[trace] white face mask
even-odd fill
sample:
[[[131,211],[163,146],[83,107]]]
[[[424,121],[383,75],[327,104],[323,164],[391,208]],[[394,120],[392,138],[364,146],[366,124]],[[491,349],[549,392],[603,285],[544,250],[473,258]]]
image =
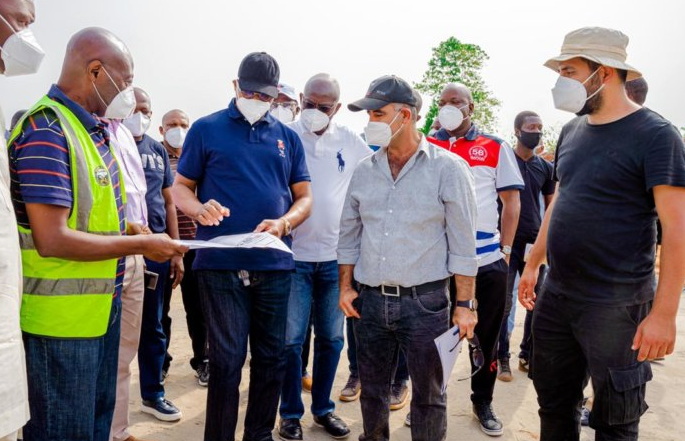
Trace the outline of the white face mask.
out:
[[[134,90],[132,85],[123,90],[120,90],[103,65],[102,69],[115,87],[117,89],[118,93],[109,104],[106,103],[99,92],[94,82],[92,83],[98,96],[103,104],[107,105],[104,117],[110,119],[116,119],[123,120],[131,116],[136,106],[136,102]]]
[[[330,121],[329,116],[317,109],[306,109],[302,111],[301,121],[304,126],[308,131],[313,133],[318,132],[324,129],[329,125]]]
[[[441,126],[447,130],[451,131],[457,129],[462,123],[464,119],[464,116],[461,109],[468,108],[468,104],[461,107],[457,107],[450,105],[445,105],[439,110],[438,117]]]
[[[603,84],[592,94],[588,96],[584,84],[592,78],[600,68],[597,68],[586,80],[582,82],[563,76],[559,76],[552,92],[555,108],[573,113],[577,113],[581,111],[587,101],[601,91],[605,85]]]
[[[269,111],[274,118],[285,124],[292,122],[294,119],[294,114],[290,107],[284,107],[280,105]]]
[[[137,112],[125,119],[123,121],[124,126],[129,129],[129,130],[134,137],[140,137],[144,135],[150,126],[151,120],[148,116],[145,115],[141,112]]]
[[[187,134],[187,130],[183,128],[179,127],[175,127],[165,131],[164,137],[167,143],[172,147],[178,149],[182,148],[185,139]]]
[[[8,37],[4,44],[0,47],[1,57],[4,63],[5,68],[4,75],[9,77],[19,75],[32,74],[37,72],[45,55],[45,53],[37,41],[31,30],[27,28],[17,32],[14,29],[4,17],[0,14],[0,19],[12,30],[13,34]]]
[[[236,104],[239,110],[248,122],[252,125],[262,118],[270,108],[271,104],[270,102],[265,102],[258,99],[249,99],[242,97],[237,98]]]
[[[392,139],[401,129],[404,124],[393,134],[392,131],[391,126],[401,113],[399,110],[398,112],[390,123],[380,122],[369,122],[364,130],[367,144],[380,147],[387,147]]]

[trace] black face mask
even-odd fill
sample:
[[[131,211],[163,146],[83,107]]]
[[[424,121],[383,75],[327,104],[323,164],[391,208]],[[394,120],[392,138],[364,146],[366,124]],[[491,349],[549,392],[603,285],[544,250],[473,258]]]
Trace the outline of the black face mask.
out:
[[[540,143],[541,138],[542,134],[538,132],[527,132],[522,130],[518,138],[522,145],[523,145],[527,148],[532,149],[536,148]]]

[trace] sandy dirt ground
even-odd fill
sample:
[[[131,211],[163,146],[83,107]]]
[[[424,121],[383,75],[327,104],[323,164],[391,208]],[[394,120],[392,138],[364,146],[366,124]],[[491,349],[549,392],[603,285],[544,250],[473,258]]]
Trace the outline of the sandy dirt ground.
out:
[[[146,440],[161,441],[202,440],[204,427],[207,388],[199,386],[188,362],[192,354],[180,294],[177,290],[172,301],[172,335],[171,352],[174,358],[166,386],[166,396],[182,410],[183,418],[177,423],[165,423],[140,412],[137,360],[133,364],[134,374],[131,387],[131,434]],[[681,302],[678,318],[678,340],[675,352],[664,361],[653,363],[654,380],[648,384],[647,400],[650,407],[642,419],[640,439],[651,441],[673,441],[685,439],[685,419],[679,412],[685,408],[685,302]],[[539,440],[539,423],[535,391],[531,381],[523,373],[516,370],[517,358],[512,357],[514,380],[509,383],[497,382],[493,406],[506,427],[502,440],[529,441]],[[456,364],[448,390],[448,440],[486,440],[491,438],[481,432],[472,415],[469,398],[470,388],[468,381],[455,381],[468,373],[468,358],[464,351]],[[347,358],[344,350],[334,385],[334,399],[337,404],[337,413],[349,424],[351,431],[350,440],[356,440],[363,428],[359,402],[343,403],[337,401],[337,395],[347,379]],[[399,441],[411,440],[410,430],[402,424],[408,411],[408,407],[391,413],[390,420],[391,439]],[[320,428],[314,425],[311,414],[307,412],[302,421],[305,440],[315,441],[332,439]],[[241,386],[241,404],[236,440],[242,439],[242,427],[247,401],[249,367],[245,364]],[[524,311],[518,306],[516,325],[512,338],[512,349],[517,348],[521,338]],[[581,441],[594,440],[593,430],[583,427]],[[311,396],[304,392],[305,409],[309,408]],[[274,440],[278,438],[274,431]]]

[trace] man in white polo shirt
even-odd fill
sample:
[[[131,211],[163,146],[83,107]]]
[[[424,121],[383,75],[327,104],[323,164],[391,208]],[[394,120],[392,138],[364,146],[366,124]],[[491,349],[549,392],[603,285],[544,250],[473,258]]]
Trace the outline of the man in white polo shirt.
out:
[[[281,395],[279,435],[284,440],[302,440],[300,421],[305,411],[301,396],[301,352],[311,312],[314,326],[314,361],[311,409],[315,422],[337,439],[350,433],[345,423],[333,413],[335,407],[330,395],[344,340],[343,328],[344,316],[338,305],[338,268],[336,251],[338,239],[340,218],[346,192],[355,167],[359,161],[370,154],[371,150],[361,138],[351,130],[330,121],[340,108],[340,91],[338,82],[328,74],[317,74],[308,81],[300,97],[302,112],[300,119],[289,125],[300,137],[305,150],[307,166],[311,175],[313,196],[316,201],[309,219],[293,231],[293,249],[296,265],[288,307],[288,319],[286,333],[286,372]]]

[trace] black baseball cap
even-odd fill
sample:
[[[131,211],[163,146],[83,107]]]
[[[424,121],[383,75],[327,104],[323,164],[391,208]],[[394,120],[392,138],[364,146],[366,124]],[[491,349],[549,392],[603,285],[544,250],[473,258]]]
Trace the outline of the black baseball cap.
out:
[[[278,64],[274,58],[265,52],[254,52],[247,55],[242,61],[239,67],[238,76],[238,83],[241,90],[262,93],[274,98],[278,97],[278,87],[280,76],[280,69]]]
[[[418,106],[416,95],[412,87],[404,80],[394,75],[385,75],[371,82],[365,97],[348,105],[349,110],[355,112],[366,110],[376,110],[392,103],[406,104],[416,108]]]

